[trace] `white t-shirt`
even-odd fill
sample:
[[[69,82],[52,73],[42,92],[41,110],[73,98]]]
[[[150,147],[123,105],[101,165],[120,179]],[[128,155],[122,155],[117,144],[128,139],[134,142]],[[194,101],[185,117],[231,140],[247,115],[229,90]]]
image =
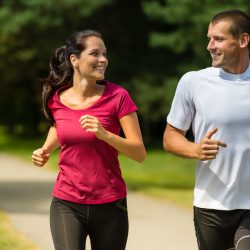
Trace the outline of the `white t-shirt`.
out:
[[[217,133],[212,136],[212,139],[219,140],[227,144],[226,148],[221,147],[216,159],[207,161],[198,161],[196,169],[196,180],[194,194],[194,205],[198,207],[222,210],[245,209],[250,209],[250,66],[244,73],[239,75],[227,73],[220,68],[211,67],[198,71],[186,73],[181,79],[177,87],[170,112],[167,118],[168,123],[177,128],[186,131],[191,125],[195,138],[195,142],[199,142],[204,137],[207,132],[213,128],[218,128]]]

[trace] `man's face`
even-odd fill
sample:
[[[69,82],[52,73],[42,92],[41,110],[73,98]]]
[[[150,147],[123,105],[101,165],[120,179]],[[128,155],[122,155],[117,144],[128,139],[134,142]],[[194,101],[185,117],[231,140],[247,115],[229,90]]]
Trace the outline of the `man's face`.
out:
[[[212,67],[221,67],[226,71],[230,73],[234,73],[239,63],[240,49],[240,39],[236,39],[229,31],[230,25],[231,25],[230,21],[225,20],[215,23],[210,23],[208,30],[208,34],[207,34],[209,41],[207,48],[212,58]]]

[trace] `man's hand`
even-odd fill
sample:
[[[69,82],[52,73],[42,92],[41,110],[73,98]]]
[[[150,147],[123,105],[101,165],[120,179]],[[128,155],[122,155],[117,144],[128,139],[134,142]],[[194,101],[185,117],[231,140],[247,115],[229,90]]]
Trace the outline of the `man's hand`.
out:
[[[218,129],[216,128],[215,128],[211,130],[207,132],[207,133],[201,141],[200,143],[196,144],[196,158],[203,161],[208,160],[215,159],[219,151],[220,147],[225,147],[227,146],[225,143],[218,140],[212,140],[211,137],[216,133]]]

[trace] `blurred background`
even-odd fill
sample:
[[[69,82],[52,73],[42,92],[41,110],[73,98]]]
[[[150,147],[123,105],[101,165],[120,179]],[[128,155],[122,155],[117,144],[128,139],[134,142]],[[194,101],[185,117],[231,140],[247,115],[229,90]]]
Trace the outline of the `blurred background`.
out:
[[[41,111],[41,86],[39,79],[48,76],[50,55],[55,48],[62,46],[69,35],[78,30],[93,29],[100,31],[103,36],[108,52],[109,65],[106,74],[106,79],[116,83],[127,89],[138,107],[140,123],[143,136],[148,152],[148,156],[142,167],[123,156],[119,157],[124,177],[130,190],[142,191],[151,195],[171,200],[183,206],[192,207],[192,191],[194,183],[194,161],[179,159],[162,151],[162,136],[165,128],[167,116],[179,78],[186,72],[210,66],[211,62],[210,56],[206,49],[207,43],[207,29],[209,21],[214,14],[223,10],[237,8],[250,13],[249,0],[98,0],[0,0],[0,152],[6,152],[30,161],[31,152],[42,144],[48,130],[48,125]],[[55,153],[48,166],[53,170],[57,170],[58,157]]]
[[[239,8],[248,12],[250,3],[246,0],[202,0],[196,1],[188,0],[67,0],[0,0],[0,92],[0,125],[6,129],[6,133],[22,137],[36,137],[46,133],[48,128],[41,112],[41,86],[38,79],[48,76],[49,59],[52,51],[63,44],[69,35],[75,31],[89,28],[99,30],[103,35],[108,51],[109,66],[106,74],[106,78],[123,86],[128,90],[139,108],[139,113],[144,139],[148,147],[161,147],[162,136],[165,126],[165,119],[169,109],[178,80],[184,72],[210,66],[210,56],[206,50],[207,40],[206,33],[209,20],[216,12],[229,8]]]

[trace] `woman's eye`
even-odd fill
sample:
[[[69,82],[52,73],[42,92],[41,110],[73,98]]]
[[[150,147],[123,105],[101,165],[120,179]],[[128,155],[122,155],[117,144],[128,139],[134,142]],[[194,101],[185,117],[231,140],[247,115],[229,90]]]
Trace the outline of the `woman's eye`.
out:
[[[107,57],[107,53],[105,52],[104,52],[93,51],[88,54],[91,55],[95,57],[102,57],[102,56],[106,58]]]
[[[97,56],[98,56],[98,53],[96,52],[91,52],[90,55]]]

